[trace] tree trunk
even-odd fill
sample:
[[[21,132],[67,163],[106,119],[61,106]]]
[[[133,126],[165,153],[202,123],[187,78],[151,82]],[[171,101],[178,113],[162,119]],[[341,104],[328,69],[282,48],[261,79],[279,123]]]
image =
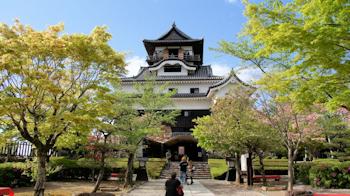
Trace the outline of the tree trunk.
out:
[[[253,174],[252,159],[252,153],[250,152],[248,153],[247,164],[247,182],[248,186],[252,186],[253,184]]]
[[[133,167],[134,157],[134,153],[129,153],[128,158],[127,168],[125,176],[125,181],[124,186],[125,188],[133,184],[132,177],[133,179]]]
[[[96,193],[96,191],[97,191],[104,176],[105,166],[105,152],[102,152],[101,154],[100,169],[98,177],[93,190],[92,189],[92,193]]]
[[[334,154],[332,150],[333,149],[330,149],[330,153],[332,160],[334,157],[334,155],[332,154]],[[327,137],[327,140],[329,144],[331,144],[331,140],[330,137]]]
[[[259,152],[258,154],[260,167],[260,172],[263,178],[263,185],[265,185],[266,187],[267,183],[265,173],[264,165],[263,158],[264,160],[263,152]]]
[[[92,177],[91,182],[94,182],[95,180],[95,168],[93,168],[92,171],[92,176],[91,174]]]
[[[287,188],[288,193],[290,196],[293,195],[293,188],[294,172],[293,167],[294,163],[293,161],[294,157],[293,154],[293,150],[290,148],[288,148],[288,190]]]
[[[44,196],[45,185],[46,179],[46,168],[47,152],[45,151],[41,151],[39,148],[38,150],[37,148],[38,169],[37,167],[38,173],[34,189],[34,196]]]
[[[241,167],[240,156],[238,153],[236,156],[236,177],[235,181],[238,186],[241,182]]]

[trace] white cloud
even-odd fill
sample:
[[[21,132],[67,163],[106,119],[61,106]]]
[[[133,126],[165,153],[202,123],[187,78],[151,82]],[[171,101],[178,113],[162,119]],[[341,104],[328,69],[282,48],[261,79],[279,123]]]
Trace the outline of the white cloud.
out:
[[[137,75],[139,71],[140,67],[144,67],[147,66],[146,59],[142,57],[138,56],[133,56],[131,57],[126,59],[127,66],[126,67],[127,72],[126,76],[130,77],[133,76]]]
[[[223,76],[227,76],[230,72],[232,68],[226,64],[218,63],[212,63],[211,68],[212,66],[212,70],[214,75]]]
[[[238,71],[237,72],[237,76],[242,80],[249,83],[258,80],[256,79],[260,79],[262,77],[262,73],[259,69],[253,68],[249,68],[245,69],[242,70]]]
[[[225,0],[226,2],[230,4],[234,4],[238,2],[240,0]]]
[[[237,70],[235,69],[237,76],[243,81],[249,83],[253,82],[262,77],[262,73],[259,69],[251,68],[247,68],[245,69]],[[223,76],[228,76],[232,68],[232,67],[226,64],[222,63],[212,63],[211,68],[212,66],[213,73],[214,75]]]

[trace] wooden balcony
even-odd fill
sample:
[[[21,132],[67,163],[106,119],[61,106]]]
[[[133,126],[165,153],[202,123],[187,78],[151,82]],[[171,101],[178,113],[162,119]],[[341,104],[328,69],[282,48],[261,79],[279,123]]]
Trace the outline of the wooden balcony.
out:
[[[192,132],[172,132],[172,137],[181,136],[185,136],[192,135]]]
[[[190,62],[197,62],[201,61],[201,59],[200,55],[172,55],[160,56],[157,55],[153,56],[147,56],[147,62],[153,64],[165,59],[175,59],[184,60]]]

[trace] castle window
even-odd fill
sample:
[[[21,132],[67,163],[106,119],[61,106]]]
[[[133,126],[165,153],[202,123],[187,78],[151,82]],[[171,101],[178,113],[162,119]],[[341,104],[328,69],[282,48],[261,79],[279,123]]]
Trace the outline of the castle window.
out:
[[[166,65],[168,66],[164,66],[164,72],[181,72],[181,65]]]
[[[191,94],[198,94],[199,92],[199,88],[191,88],[190,91]]]
[[[173,91],[177,92],[177,89],[175,88],[169,88],[168,91],[171,92],[175,92]]]
[[[169,51],[169,56],[172,57],[176,58],[178,55],[179,50],[177,49],[171,49],[167,50]]]

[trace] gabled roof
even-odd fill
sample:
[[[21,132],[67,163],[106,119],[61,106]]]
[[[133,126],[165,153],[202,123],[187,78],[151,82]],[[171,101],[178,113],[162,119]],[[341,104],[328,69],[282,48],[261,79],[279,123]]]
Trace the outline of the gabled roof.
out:
[[[156,40],[191,40],[192,38],[186,34],[176,27],[176,26],[175,22],[174,22],[171,29],[167,32],[165,33]]]

